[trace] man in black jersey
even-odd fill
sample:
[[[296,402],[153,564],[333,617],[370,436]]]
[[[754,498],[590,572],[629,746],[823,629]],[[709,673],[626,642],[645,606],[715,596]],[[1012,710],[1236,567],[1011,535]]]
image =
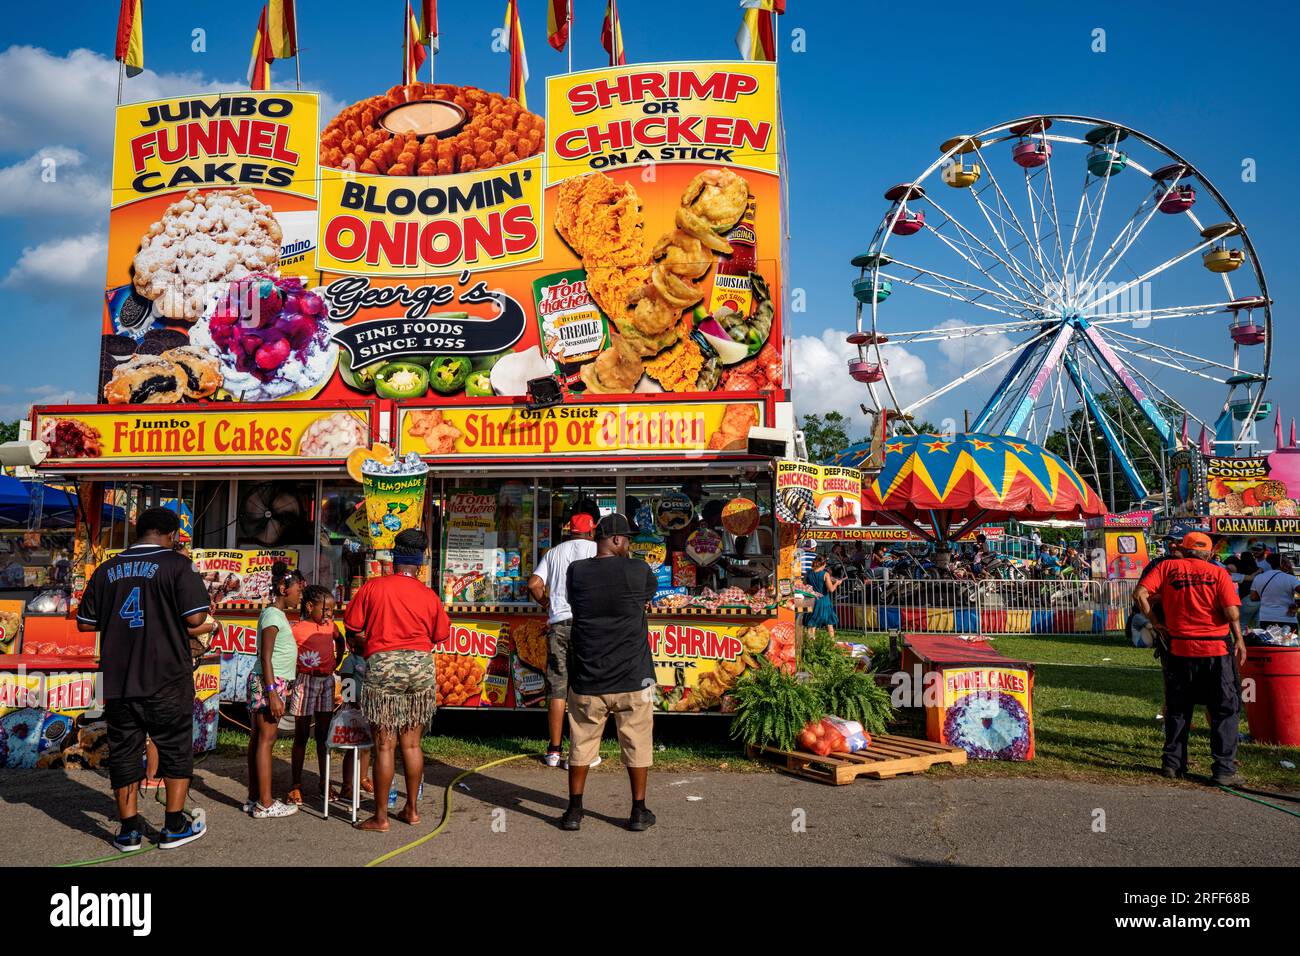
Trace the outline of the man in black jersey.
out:
[[[209,631],[209,598],[205,585],[189,559],[174,551],[179,524],[176,512],[163,508],[150,508],[139,514],[135,544],[96,567],[76,614],[80,631],[99,631],[102,690],[109,745],[109,770],[122,828],[114,843],[124,853],[142,848],[142,825],[138,813],[138,787],[144,773],[145,736],[152,740],[159,753],[159,773],[166,785],[166,818],[159,842],[160,848],[176,848],[199,838],[207,831],[203,817],[186,816],[184,809],[193,767],[192,723],[194,699],[193,668],[189,638]]]

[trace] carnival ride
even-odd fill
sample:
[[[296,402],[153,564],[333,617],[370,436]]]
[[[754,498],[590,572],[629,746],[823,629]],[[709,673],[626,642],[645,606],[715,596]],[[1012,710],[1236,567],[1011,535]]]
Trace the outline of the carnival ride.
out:
[[[857,324],[847,341],[858,350],[848,369],[898,430],[913,431],[910,416],[966,383],[1000,371],[1002,377],[966,430],[1044,442],[1053,431],[1068,429],[1070,465],[1078,467],[1091,456],[1096,428],[1138,501],[1150,495],[1136,462],[1148,455],[1162,475],[1164,454],[1177,448],[1190,420],[1209,432],[1220,455],[1249,451],[1256,445],[1255,425],[1273,411],[1264,394],[1271,358],[1272,318],[1265,278],[1245,228],[1218,189],[1192,164],[1152,137],[1115,122],[1080,116],[1044,115],[1023,118],[943,141],[938,159],[913,180],[890,187],[883,195],[890,205],[865,252],[853,258]],[[976,362],[920,397],[899,401],[900,387],[889,377],[887,342],[898,348],[933,344],[947,356],[976,354]],[[1207,387],[1223,396],[1216,419],[1201,418]],[[1137,415],[1154,429],[1160,448],[1147,443]],[[938,306],[946,317],[920,328]],[[1215,316],[1229,320],[1217,330],[1206,321]],[[1077,195],[1066,185],[1081,178]]]

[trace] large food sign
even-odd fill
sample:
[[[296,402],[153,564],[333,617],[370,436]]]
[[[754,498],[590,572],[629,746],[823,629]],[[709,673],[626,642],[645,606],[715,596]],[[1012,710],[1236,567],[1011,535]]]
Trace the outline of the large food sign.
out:
[[[354,401],[375,395],[452,406],[525,393],[529,379],[556,374],[574,394],[758,392],[782,388],[780,153],[774,63],[705,62],[624,67],[556,76],[547,81],[547,121],[505,96],[466,86],[414,83],[349,104],[319,130],[316,95],[275,91],[186,97],[122,107],[118,111],[100,391],[104,403],[174,405],[197,401]]]
[[[1296,519],[1300,514],[1300,449],[1283,447],[1266,456],[1248,457],[1207,457],[1204,462],[1210,516]]]
[[[831,528],[852,528],[861,525],[862,474],[858,469],[781,459],[777,462],[776,487],[779,515],[785,521],[810,527]]]

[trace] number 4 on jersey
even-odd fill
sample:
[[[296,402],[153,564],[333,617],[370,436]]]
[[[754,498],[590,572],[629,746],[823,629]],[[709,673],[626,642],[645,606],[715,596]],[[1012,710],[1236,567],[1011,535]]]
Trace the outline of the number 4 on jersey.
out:
[[[126,600],[122,605],[119,612],[119,616],[127,621],[129,626],[134,629],[142,627],[144,622],[144,613],[140,606],[140,587],[135,587],[129,593]]]

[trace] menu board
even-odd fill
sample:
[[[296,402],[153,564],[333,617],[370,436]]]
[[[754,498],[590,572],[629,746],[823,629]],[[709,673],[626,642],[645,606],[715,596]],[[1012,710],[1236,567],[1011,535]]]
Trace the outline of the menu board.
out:
[[[283,549],[255,550],[220,549],[196,549],[190,553],[195,569],[203,579],[210,596],[218,607],[247,602],[264,603],[270,600],[272,568],[276,562],[283,562],[291,569],[298,567],[298,555],[295,550]]]
[[[858,469],[787,460],[777,462],[776,490],[780,511],[791,518],[790,523],[800,523],[806,527],[829,528],[852,528],[860,525],[862,520],[862,475]]]
[[[490,584],[496,568],[497,536],[496,514],[497,510],[497,495],[489,489],[455,493],[448,499],[444,548],[443,599],[448,602],[472,602],[489,600],[491,588]]]

